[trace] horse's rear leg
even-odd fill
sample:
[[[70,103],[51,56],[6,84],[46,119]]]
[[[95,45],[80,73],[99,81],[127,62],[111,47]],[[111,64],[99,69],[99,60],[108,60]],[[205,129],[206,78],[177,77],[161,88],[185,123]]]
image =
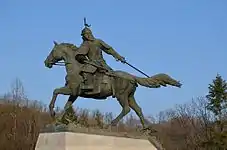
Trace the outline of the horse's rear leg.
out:
[[[124,95],[123,95],[119,97],[117,97],[117,99],[122,107],[122,111],[121,112],[115,119],[111,121],[111,126],[116,126],[120,120],[130,112],[130,108],[128,102],[128,96]]]
[[[139,118],[141,123],[144,129],[145,127],[146,129],[145,123],[145,119],[143,114],[142,111],[141,107],[138,105],[134,97],[134,94],[131,94],[129,97],[129,105],[135,112]]]
[[[76,96],[70,95],[64,107],[64,110],[67,110],[75,101],[78,97],[79,96]]]
[[[52,100],[51,101],[49,105],[50,114],[53,119],[54,119],[55,115],[55,113],[53,109],[54,109],[55,104],[58,94],[69,95],[71,94],[71,90],[67,87],[62,87],[60,88],[56,88],[53,92]]]
[[[134,97],[134,94],[131,94],[129,97],[129,105],[135,112],[140,119],[140,121],[142,125],[143,129],[141,130],[148,130],[152,132],[157,132],[156,130],[151,127],[146,125],[145,121],[145,117],[144,116],[141,108],[137,103]]]

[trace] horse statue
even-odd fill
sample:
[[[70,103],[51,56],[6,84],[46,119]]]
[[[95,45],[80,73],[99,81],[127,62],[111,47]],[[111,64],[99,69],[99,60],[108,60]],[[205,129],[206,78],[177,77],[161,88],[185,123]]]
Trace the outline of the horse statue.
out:
[[[78,97],[88,98],[92,98],[98,100],[106,100],[106,98],[111,96],[116,98],[122,108],[122,110],[116,118],[111,121],[111,126],[116,126],[121,119],[129,113],[132,108],[135,112],[139,118],[144,130],[148,127],[145,123],[145,119],[142,110],[136,101],[134,96],[136,91],[136,89],[139,85],[151,88],[157,88],[169,85],[180,88],[182,84],[169,76],[165,74],[157,74],[153,76],[144,78],[135,76],[123,71],[114,71],[111,73],[105,73],[98,71],[94,72],[93,77],[96,85],[93,92],[82,89],[83,83],[83,77],[81,74],[81,70],[85,64],[80,62],[79,60],[75,59],[75,53],[78,48],[74,45],[69,43],[60,43],[54,42],[54,46],[50,53],[44,62],[46,67],[50,68],[54,65],[58,64],[63,61],[66,71],[66,81],[65,86],[58,88],[54,89],[52,99],[49,105],[50,113],[51,117],[55,118],[54,106],[58,95],[60,94],[65,95],[69,95],[68,101],[66,103],[64,107],[65,111],[69,106],[73,104]],[[91,66],[96,68],[99,66],[92,65]],[[78,85],[73,87],[72,89],[72,85]]]

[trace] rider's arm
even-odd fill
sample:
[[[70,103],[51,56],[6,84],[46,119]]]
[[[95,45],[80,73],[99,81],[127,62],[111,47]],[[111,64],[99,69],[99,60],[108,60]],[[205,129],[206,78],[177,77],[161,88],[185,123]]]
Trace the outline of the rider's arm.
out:
[[[103,41],[99,39],[98,41],[100,45],[100,48],[106,53],[113,56],[115,59],[122,61],[124,61],[124,57],[123,57],[117,53],[114,49]]]
[[[83,63],[84,60],[88,60],[86,58],[87,53],[88,55],[89,48],[88,43],[84,42],[83,42],[80,47],[76,50],[74,54],[75,54],[75,59],[81,63]]]

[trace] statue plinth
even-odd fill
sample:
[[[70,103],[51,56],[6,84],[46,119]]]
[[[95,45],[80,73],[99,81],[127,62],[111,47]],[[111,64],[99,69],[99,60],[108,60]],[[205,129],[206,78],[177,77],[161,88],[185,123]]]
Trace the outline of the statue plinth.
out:
[[[159,150],[148,141],[150,140],[142,139],[137,139],[121,137],[111,136],[99,135],[83,133],[67,132],[55,132],[51,133],[40,133],[36,146],[35,150],[88,150],[139,150]]]

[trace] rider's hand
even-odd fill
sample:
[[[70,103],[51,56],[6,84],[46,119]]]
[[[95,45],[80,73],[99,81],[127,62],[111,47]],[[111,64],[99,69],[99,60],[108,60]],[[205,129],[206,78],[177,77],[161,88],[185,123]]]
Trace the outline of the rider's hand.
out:
[[[126,63],[126,61],[124,57],[120,57],[120,59],[119,59],[122,63]]]

